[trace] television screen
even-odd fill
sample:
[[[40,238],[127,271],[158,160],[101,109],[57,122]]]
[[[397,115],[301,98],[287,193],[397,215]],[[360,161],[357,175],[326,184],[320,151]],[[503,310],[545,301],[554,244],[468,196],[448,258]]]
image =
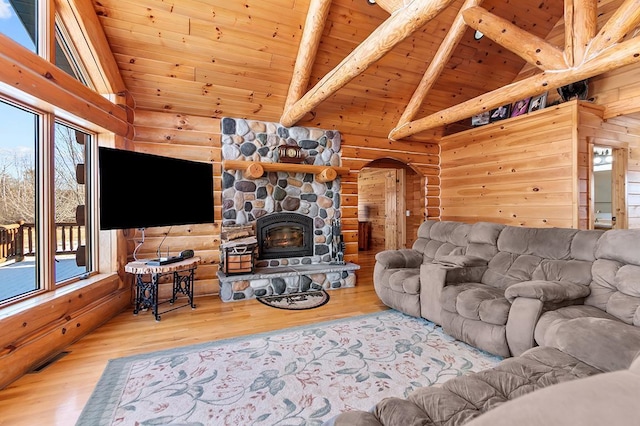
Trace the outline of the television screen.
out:
[[[136,228],[175,225],[207,223],[214,223],[213,188],[213,167],[211,163],[197,162],[110,148],[99,147],[100,230]]]

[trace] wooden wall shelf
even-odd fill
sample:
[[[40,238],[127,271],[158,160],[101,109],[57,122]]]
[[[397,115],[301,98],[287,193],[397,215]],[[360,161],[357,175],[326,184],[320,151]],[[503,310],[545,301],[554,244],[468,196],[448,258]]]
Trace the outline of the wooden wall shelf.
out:
[[[321,165],[313,165],[290,163],[272,163],[237,160],[222,160],[222,168],[225,170],[242,170],[247,178],[257,179],[263,176],[264,172],[279,172],[310,173],[315,175],[316,180],[320,182],[326,182],[334,180],[339,175],[348,174],[350,170],[348,167],[341,167]]]

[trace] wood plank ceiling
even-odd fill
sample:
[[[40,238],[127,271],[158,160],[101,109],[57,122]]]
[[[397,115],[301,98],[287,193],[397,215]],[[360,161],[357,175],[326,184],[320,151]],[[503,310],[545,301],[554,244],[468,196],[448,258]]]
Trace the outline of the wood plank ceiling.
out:
[[[94,0],[94,5],[126,85],[139,109],[212,117],[241,117],[278,122],[283,113],[310,0]],[[455,0],[432,20],[413,33],[375,63],[304,116],[297,124],[337,129],[345,133],[385,137],[398,123],[415,90],[463,4],[463,0]],[[511,83],[523,72],[532,72],[524,60],[487,37],[475,41],[473,29],[468,27],[416,114],[416,118],[425,117]],[[380,5],[371,5],[365,0],[332,0],[307,87],[312,88],[390,16]],[[481,6],[493,14],[542,39],[547,38],[562,20],[564,8],[563,0],[541,0],[537,2],[500,0],[485,0]],[[598,4],[600,15],[610,14],[623,0],[601,0]],[[414,138],[427,139],[441,130],[420,133]],[[380,4],[394,4],[393,0],[385,0]]]

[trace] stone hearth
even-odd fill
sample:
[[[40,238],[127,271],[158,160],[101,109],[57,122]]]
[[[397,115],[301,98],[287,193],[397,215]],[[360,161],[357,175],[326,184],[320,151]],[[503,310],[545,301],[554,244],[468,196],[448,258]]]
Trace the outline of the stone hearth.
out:
[[[328,290],[355,286],[356,277],[354,272],[361,267],[350,262],[342,265],[321,264],[311,265],[287,266],[256,268],[255,274],[233,275],[227,276],[219,270],[218,277],[220,281],[220,296],[223,301],[235,301],[264,296],[309,291],[323,289]]]

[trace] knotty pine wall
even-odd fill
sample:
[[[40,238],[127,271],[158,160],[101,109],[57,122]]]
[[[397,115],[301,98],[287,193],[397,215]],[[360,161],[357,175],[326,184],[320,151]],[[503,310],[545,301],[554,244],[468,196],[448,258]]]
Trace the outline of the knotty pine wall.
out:
[[[219,286],[216,275],[219,261],[219,241],[221,218],[221,164],[220,119],[140,110],[136,110],[134,124],[136,132],[131,146],[135,151],[199,161],[212,161],[214,166],[214,214],[215,224],[150,228],[145,231],[145,241],[138,252],[140,257],[153,257],[158,246],[167,233],[162,249],[170,248],[170,255],[185,249],[192,248],[203,261],[196,271],[195,295],[218,294]],[[358,171],[372,161],[382,158],[392,158],[408,163],[425,177],[424,187],[433,192],[427,198],[429,203],[428,210],[434,218],[439,214],[437,203],[438,173],[438,145],[421,142],[394,142],[380,138],[372,138],[356,135],[342,134],[342,164],[351,168],[351,173],[341,177],[342,191],[341,203],[343,236],[346,243],[346,260],[357,263],[358,257]],[[125,235],[130,257],[140,237],[139,231],[129,230]]]
[[[620,137],[629,144],[629,149],[627,180],[627,219],[629,228],[640,228],[640,64],[634,64],[604,74],[590,80],[590,92],[594,94],[596,102],[605,106],[604,117],[608,123],[615,124],[623,129],[622,133],[617,131],[613,137]]]
[[[441,193],[442,219],[470,222],[487,221],[519,226],[586,228],[587,201],[586,197],[587,157],[584,153],[586,146],[578,146],[576,121],[578,114],[578,104],[574,101],[525,115],[497,122],[443,138],[441,142]]]

